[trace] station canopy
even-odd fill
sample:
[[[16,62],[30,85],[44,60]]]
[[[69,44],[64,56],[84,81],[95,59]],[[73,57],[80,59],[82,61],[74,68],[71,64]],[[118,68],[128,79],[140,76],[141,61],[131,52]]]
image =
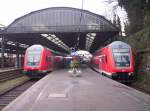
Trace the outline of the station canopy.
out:
[[[88,11],[74,8],[64,7],[54,7],[52,8],[48,8],[32,12],[17,19],[13,22],[1,32],[1,35],[3,35],[7,41],[5,42],[9,42],[12,41],[16,43],[16,42],[20,44],[25,48],[34,44],[40,44],[49,48],[53,50],[61,52],[68,53],[71,51],[71,48],[81,49],[82,50],[86,50],[92,53],[100,47],[104,45],[108,41],[112,40],[117,33],[119,32],[118,28],[114,26],[111,22],[105,19],[105,17],[93,13]]]

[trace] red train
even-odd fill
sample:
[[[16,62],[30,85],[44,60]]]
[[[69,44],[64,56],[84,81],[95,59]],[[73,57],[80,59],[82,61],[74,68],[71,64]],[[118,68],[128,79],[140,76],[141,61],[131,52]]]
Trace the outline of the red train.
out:
[[[62,56],[55,56],[53,51],[40,45],[33,45],[28,48],[27,48],[24,59],[24,71],[26,75],[33,77],[39,77],[43,76],[48,72],[52,71],[57,67],[61,65],[62,65]]]
[[[91,63],[92,61],[92,66],[102,74],[110,77],[117,80],[117,81],[124,82],[131,82],[133,80],[134,76],[134,61],[132,48],[127,44],[123,42],[119,41],[115,41],[103,48],[102,48],[99,50],[94,54]]]

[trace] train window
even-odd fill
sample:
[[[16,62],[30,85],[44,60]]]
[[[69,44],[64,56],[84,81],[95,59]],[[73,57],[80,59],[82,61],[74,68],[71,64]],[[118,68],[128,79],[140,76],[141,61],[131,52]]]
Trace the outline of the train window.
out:
[[[50,62],[51,60],[52,62],[52,57],[51,56],[47,56],[46,59],[46,61]]]
[[[107,64],[107,56],[105,54],[105,61]]]
[[[107,56],[106,55],[102,55],[100,57],[99,55],[99,59],[104,63],[107,62]]]
[[[52,57],[49,56],[49,61],[52,61]]]
[[[125,50],[121,51],[121,49],[119,49],[120,51],[121,52],[117,51],[113,52],[114,60],[117,67],[130,67],[130,52],[129,51],[127,52],[123,51]]]
[[[49,59],[47,55],[46,57],[46,61],[49,61]]]
[[[28,51],[27,52],[27,64],[30,66],[38,66],[40,62],[40,59],[41,51],[36,51],[30,50]]]

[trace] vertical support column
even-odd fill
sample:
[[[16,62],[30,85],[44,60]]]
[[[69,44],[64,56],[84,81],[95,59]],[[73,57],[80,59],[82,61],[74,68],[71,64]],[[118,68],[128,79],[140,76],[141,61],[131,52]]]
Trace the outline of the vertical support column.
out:
[[[1,35],[1,68],[4,68],[4,58],[5,46],[5,40],[4,35]]]
[[[16,42],[16,48],[17,46],[16,55],[16,62],[15,67],[17,68],[21,67],[20,66],[19,62],[20,63],[19,57],[19,53],[18,46],[19,48],[19,43]]]
[[[20,54],[20,61],[19,62],[21,68],[22,66],[22,54]]]

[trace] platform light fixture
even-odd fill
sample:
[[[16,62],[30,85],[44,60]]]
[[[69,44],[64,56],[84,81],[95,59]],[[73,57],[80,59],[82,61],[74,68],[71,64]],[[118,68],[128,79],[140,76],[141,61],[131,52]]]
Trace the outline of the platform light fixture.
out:
[[[19,47],[26,48],[30,46],[26,44],[19,43]],[[11,45],[15,46],[16,44],[15,43],[11,41],[7,41],[8,46],[9,45]]]
[[[48,34],[40,34],[44,37],[48,37]]]
[[[7,44],[12,45],[14,43],[12,41],[8,41]]]
[[[28,46],[30,45],[19,43],[19,47],[26,48],[30,47]]]

